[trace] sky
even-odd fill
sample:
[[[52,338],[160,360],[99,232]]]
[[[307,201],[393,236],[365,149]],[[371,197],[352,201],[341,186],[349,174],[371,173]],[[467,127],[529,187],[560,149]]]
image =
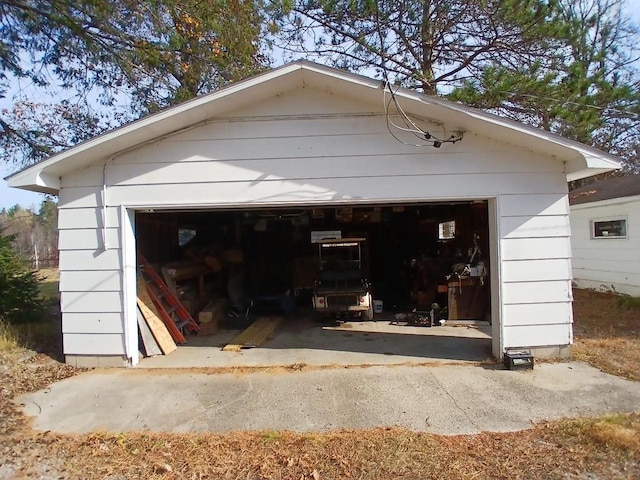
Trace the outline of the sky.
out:
[[[3,178],[17,169],[9,165],[5,162],[0,161],[0,209],[5,208],[7,209],[17,204],[25,208],[31,208],[37,211],[41,202],[45,197],[44,195],[9,187]],[[637,0],[627,0],[627,9],[630,13],[636,24],[640,24],[640,2]]]

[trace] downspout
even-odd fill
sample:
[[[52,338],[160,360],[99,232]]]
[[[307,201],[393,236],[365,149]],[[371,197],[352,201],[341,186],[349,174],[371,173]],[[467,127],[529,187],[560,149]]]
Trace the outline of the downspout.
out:
[[[102,247],[104,252],[108,249],[107,238],[107,224],[106,226],[107,218],[106,210],[107,206],[107,166],[109,161],[112,161],[116,158],[112,156],[112,157],[106,160],[103,166],[102,183],[101,213],[102,219]]]

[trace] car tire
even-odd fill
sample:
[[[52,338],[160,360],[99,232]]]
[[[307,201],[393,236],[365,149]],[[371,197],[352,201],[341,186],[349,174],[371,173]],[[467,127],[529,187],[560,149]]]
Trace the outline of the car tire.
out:
[[[368,309],[364,314],[364,319],[367,321],[373,321],[374,319],[374,312],[373,299],[370,295],[369,300],[369,305]]]

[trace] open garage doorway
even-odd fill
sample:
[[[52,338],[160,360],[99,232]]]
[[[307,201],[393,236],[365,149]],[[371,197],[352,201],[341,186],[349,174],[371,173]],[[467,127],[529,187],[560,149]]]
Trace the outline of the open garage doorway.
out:
[[[261,365],[302,363],[315,364],[393,363],[413,361],[450,360],[482,361],[491,356],[491,302],[489,222],[489,202],[484,200],[386,205],[179,211],[175,210],[137,211],[135,218],[137,250],[167,284],[199,326],[197,335],[185,328],[185,342],[173,355],[145,360],[146,366],[235,366],[238,357],[222,351],[258,320],[266,322],[258,342],[250,339],[236,349],[242,349],[244,364]],[[342,274],[341,267],[326,273],[339,248],[357,246],[357,255],[350,252],[348,260],[359,271]],[[366,291],[333,291],[352,281],[366,282]],[[359,301],[370,302],[370,310],[348,307]],[[333,293],[324,294],[320,286],[327,278]],[[338,308],[329,312],[318,307],[323,301]]]

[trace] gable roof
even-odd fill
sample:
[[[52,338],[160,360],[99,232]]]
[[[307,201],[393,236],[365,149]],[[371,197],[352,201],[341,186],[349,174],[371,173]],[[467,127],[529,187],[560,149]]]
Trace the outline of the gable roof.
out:
[[[575,205],[613,199],[640,195],[640,175],[627,175],[629,176],[616,177],[597,181],[569,192],[569,201],[571,205]]]
[[[57,194],[60,187],[60,177],[68,172],[76,170],[99,160],[114,156],[121,152],[170,135],[203,123],[207,120],[297,88],[308,87],[339,94],[371,104],[381,105],[384,85],[381,81],[303,60],[299,60],[166,109],[102,134],[6,177],[10,186],[44,193]],[[473,108],[403,88],[393,91],[407,113],[447,123],[450,131],[466,131],[551,156],[564,163],[568,180],[573,180],[620,168],[619,163],[615,157],[575,141]]]

